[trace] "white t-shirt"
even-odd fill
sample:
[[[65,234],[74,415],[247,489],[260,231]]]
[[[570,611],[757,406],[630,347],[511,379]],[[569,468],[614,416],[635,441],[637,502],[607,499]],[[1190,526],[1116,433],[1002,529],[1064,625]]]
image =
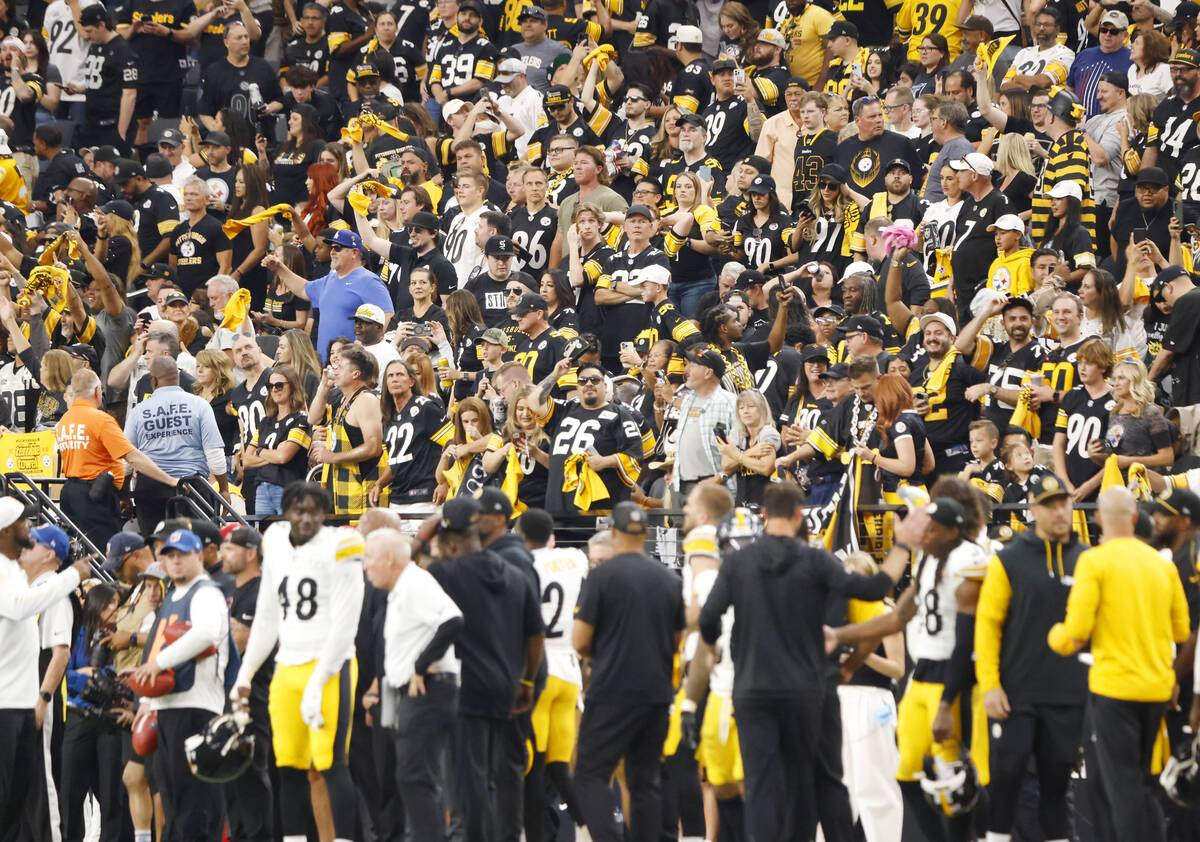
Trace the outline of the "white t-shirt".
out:
[[[45,12],[42,33],[46,41],[49,53],[49,62],[59,69],[63,84],[61,100],[69,102],[83,102],[86,94],[70,94],[66,88],[67,83],[84,84],[83,66],[88,47],[79,36],[74,24],[71,8],[64,0],[54,0],[47,7]],[[98,0],[80,0],[80,8],[98,4]]]
[[[451,221],[443,249],[445,256],[454,267],[458,278],[460,289],[466,284],[471,276],[471,271],[479,262],[482,256],[482,251],[476,242],[475,231],[482,215],[489,210],[489,206],[485,204],[471,213],[460,213]]]

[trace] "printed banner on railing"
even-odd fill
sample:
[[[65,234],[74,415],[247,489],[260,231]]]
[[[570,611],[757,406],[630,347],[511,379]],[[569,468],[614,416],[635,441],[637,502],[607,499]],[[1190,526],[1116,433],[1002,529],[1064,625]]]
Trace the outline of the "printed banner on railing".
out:
[[[31,477],[54,477],[58,475],[58,460],[54,430],[32,433],[5,433],[0,436],[0,464],[6,472],[20,471]]]

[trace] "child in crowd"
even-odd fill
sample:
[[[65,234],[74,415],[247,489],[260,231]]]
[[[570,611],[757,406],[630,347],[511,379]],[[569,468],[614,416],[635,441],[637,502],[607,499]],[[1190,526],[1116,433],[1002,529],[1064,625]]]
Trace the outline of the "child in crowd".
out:
[[[1026,504],[1029,489],[1034,481],[1048,472],[1045,468],[1035,464],[1033,451],[1026,442],[1016,441],[1005,445],[1001,452],[1001,456],[1007,476],[1007,480],[1003,490],[1002,504]],[[1033,522],[1032,515],[1026,507],[1018,511],[1011,511],[1011,525],[1016,529]],[[1005,513],[1001,511],[997,513],[996,521],[1006,522]]]
[[[959,478],[968,481],[983,492],[995,503],[999,503],[1003,497],[1004,486],[1006,481],[1004,465],[996,456],[996,450],[999,444],[999,433],[995,424],[990,420],[982,419],[971,423],[968,428],[969,445],[974,460],[967,464],[959,474]]]

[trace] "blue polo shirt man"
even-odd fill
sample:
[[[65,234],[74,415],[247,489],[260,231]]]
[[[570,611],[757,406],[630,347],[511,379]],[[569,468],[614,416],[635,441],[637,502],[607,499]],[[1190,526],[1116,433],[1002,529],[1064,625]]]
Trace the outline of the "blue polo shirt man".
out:
[[[149,372],[153,389],[151,396],[131,410],[126,420],[124,431],[130,442],[171,477],[215,476],[223,496],[228,497],[227,470],[223,441],[211,404],[179,387],[179,370],[173,357],[160,357],[152,360]],[[174,488],[139,473],[134,481],[134,499],[140,529],[143,535],[151,535],[156,524],[164,519],[168,499],[177,493]]]
[[[293,293],[309,301],[319,313],[318,333],[316,339],[316,349],[324,362],[329,342],[338,336],[354,336],[354,314],[363,303],[377,305],[385,314],[387,324],[392,318],[394,307],[385,285],[379,276],[365,268],[362,263],[362,243],[358,234],[348,230],[339,230],[332,236],[323,239],[330,247],[330,272],[322,278],[308,281],[284,267],[275,255],[268,255],[263,264],[275,271]]]

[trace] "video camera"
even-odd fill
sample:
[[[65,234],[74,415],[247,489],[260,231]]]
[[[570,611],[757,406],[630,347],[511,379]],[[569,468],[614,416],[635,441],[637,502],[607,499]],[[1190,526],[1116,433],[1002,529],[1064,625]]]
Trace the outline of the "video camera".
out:
[[[118,677],[111,664],[112,652],[101,641],[103,632],[97,631],[92,640],[91,654],[89,660],[93,670],[86,685],[79,693],[77,700],[68,700],[67,707],[84,717],[119,727],[119,719],[112,711],[116,709],[126,709],[132,711],[137,699],[136,695],[130,687]]]

